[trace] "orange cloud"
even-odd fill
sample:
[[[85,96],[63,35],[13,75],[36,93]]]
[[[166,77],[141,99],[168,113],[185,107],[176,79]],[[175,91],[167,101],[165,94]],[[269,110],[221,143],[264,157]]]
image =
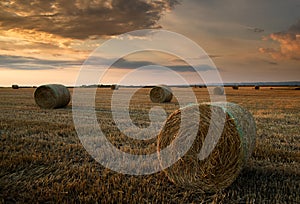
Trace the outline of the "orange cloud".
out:
[[[0,51],[0,56],[34,57],[38,59],[47,60],[66,60],[83,61],[89,56],[90,52],[100,45],[105,39],[97,39],[90,38],[85,40],[81,40],[63,37],[53,34],[41,31],[15,28],[16,29],[12,29],[4,31],[0,29],[0,42],[1,46]]]
[[[298,21],[298,23],[290,27],[290,28],[287,32],[271,33],[267,38],[263,39],[266,40],[270,39],[279,43],[280,45],[281,46],[277,49],[271,48],[259,48],[260,53],[266,53],[271,55],[271,57],[277,60],[300,60],[300,21]]]

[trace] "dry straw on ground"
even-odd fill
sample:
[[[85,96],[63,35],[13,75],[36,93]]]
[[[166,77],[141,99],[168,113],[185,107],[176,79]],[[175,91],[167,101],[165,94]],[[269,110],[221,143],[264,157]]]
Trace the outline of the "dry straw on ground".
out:
[[[190,148],[185,155],[174,164],[164,170],[166,174],[171,181],[179,186],[190,189],[197,190],[201,192],[217,192],[229,186],[236,178],[247,161],[251,154],[255,145],[255,123],[251,114],[237,105],[232,103],[215,103],[209,104],[192,105],[176,111],[169,116],[164,127],[161,131],[158,137],[158,150],[160,163],[163,168],[165,165],[161,156],[160,151],[171,144],[176,150],[181,148],[184,141],[188,140],[193,131],[197,131],[197,135]],[[211,121],[211,114],[224,115],[224,111],[226,115],[225,124],[221,136],[213,150],[208,156],[200,160],[199,154],[207,135],[210,124],[211,123],[212,127],[217,127],[221,120],[218,119]],[[189,124],[179,124],[185,119],[180,116],[187,115]],[[192,119],[197,117],[200,117],[200,123],[196,125],[197,121]],[[180,125],[183,125],[184,130],[179,133]],[[175,151],[171,153],[175,155],[179,153]],[[195,108],[199,108],[199,112],[195,111]],[[185,114],[181,114],[182,111],[186,111]],[[175,142],[175,138],[180,138]]]
[[[216,87],[213,89],[213,93],[216,95],[223,95],[224,93],[224,88],[222,87]]]
[[[34,97],[36,104],[40,107],[46,109],[50,109],[59,108],[67,106],[70,101],[71,96],[69,91],[65,86],[58,84],[50,84],[48,85],[44,85],[40,86],[35,90]]]
[[[164,85],[159,85],[161,86],[157,86],[151,89],[150,94],[150,98],[152,102],[156,103],[160,103],[169,102],[171,101],[173,96],[172,91],[168,86]]]

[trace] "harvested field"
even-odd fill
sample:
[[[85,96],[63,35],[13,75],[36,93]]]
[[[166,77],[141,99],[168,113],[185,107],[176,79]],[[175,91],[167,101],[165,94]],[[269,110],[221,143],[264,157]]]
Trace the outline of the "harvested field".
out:
[[[177,186],[170,182],[164,172],[143,176],[136,176],[124,175],[105,168],[94,160],[83,147],[76,133],[73,122],[71,104],[65,108],[52,110],[42,109],[35,105],[33,94],[35,89],[31,88],[14,90],[10,88],[0,88],[0,203],[34,203],[41,202],[55,203],[59,202],[72,203],[76,202],[121,203],[231,203],[300,203],[300,105],[300,92],[293,89],[273,89],[260,87],[260,91],[256,91],[251,87],[239,87],[238,91],[229,87],[225,89],[227,100],[238,104],[251,112],[256,122],[257,128],[257,136],[256,147],[250,160],[234,183],[223,191],[216,194],[203,194],[196,189],[188,190]],[[97,91],[96,104],[97,117],[100,126],[112,143],[123,151],[138,154],[156,152],[156,140],[140,141],[129,139],[115,127],[110,110],[110,99],[113,91],[109,88],[102,88]],[[147,127],[150,122],[148,114],[150,108],[158,105],[152,103],[149,98],[149,89],[145,88],[137,92],[131,101],[130,111],[133,122],[140,127]],[[205,88],[193,88],[199,102],[208,102],[209,98]],[[169,114],[179,108],[175,98],[169,103],[159,104]],[[85,89],[87,94],[90,89]]]

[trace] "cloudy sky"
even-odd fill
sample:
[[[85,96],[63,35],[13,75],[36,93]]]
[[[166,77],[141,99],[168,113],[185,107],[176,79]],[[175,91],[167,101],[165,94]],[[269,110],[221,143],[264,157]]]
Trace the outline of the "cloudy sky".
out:
[[[29,85],[38,85],[46,83],[61,83],[74,86],[81,66],[94,49],[102,45],[106,40],[118,38],[118,35],[128,32],[141,29],[164,29],[181,34],[194,41],[206,51],[213,61],[220,72],[223,82],[263,81],[299,81],[300,71],[300,1],[295,0],[198,0],[40,0],[1,0],[0,5],[0,86],[8,86],[12,84]],[[106,78],[105,83],[115,83],[126,71],[142,66],[157,64],[170,67],[188,77],[190,69],[184,61],[168,54],[156,52],[143,52],[124,57],[115,64],[111,74]],[[142,73],[139,79],[148,78],[153,70],[149,69],[145,77]],[[152,77],[158,77],[154,72]]]

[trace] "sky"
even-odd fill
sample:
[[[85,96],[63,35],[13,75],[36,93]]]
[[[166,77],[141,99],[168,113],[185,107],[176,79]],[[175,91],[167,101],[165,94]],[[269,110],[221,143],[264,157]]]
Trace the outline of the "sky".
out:
[[[49,83],[61,83],[67,85],[75,85],[81,70],[88,59],[95,54],[95,49],[102,46],[106,41],[115,39],[122,40],[119,36],[127,32],[143,29],[162,29],[178,33],[195,42],[202,48],[212,60],[219,72],[223,82],[289,81],[299,81],[300,71],[300,1],[296,0],[195,0],[1,0],[0,5],[0,86],[9,86],[13,84],[26,85],[39,85]],[[131,71],[141,66],[148,66],[145,72],[138,72],[137,81],[142,83],[150,78],[160,78],[167,83],[172,81],[172,74],[162,74],[148,65],[167,66],[190,80],[195,74],[184,60],[171,54],[154,51],[143,51],[119,58],[100,82],[109,84],[118,83]],[[198,78],[194,78],[191,83],[202,83]],[[105,52],[101,58],[111,60]],[[202,73],[208,72],[209,68],[203,68]],[[133,38],[143,40],[141,36],[133,36]]]

